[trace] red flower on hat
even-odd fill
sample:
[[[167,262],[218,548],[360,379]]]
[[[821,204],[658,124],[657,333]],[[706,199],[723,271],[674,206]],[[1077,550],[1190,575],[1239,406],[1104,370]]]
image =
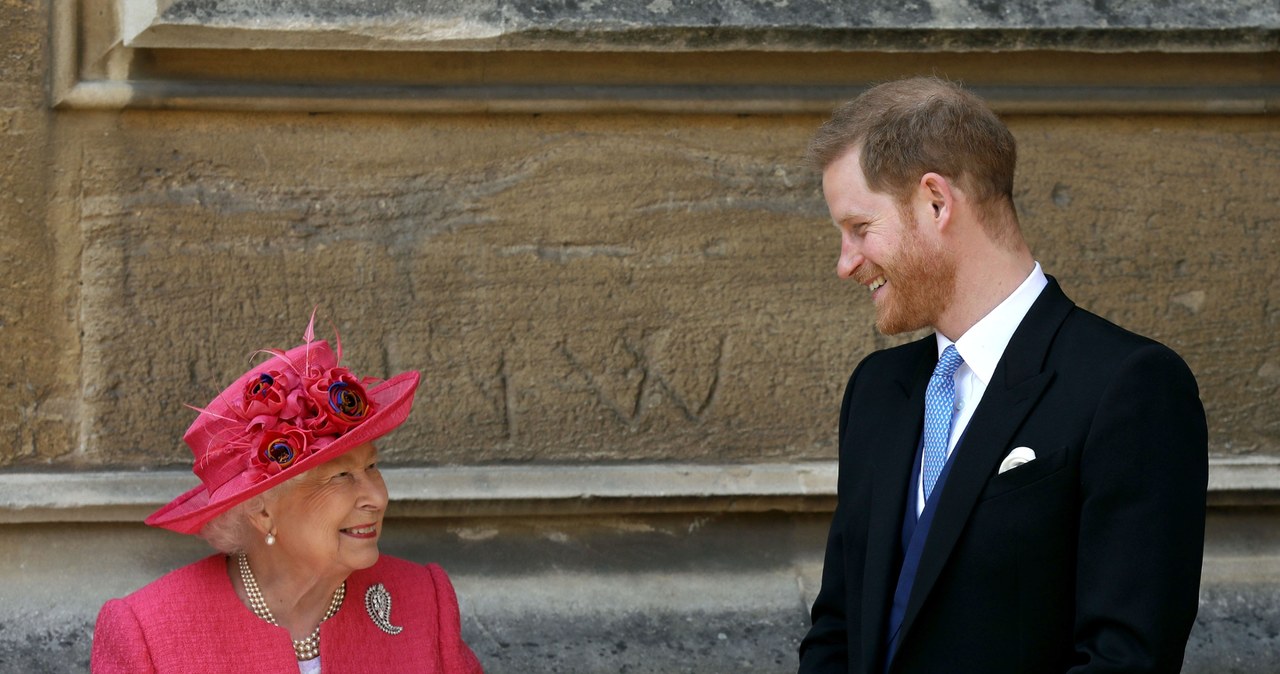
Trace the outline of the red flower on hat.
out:
[[[299,428],[287,425],[281,425],[279,430],[269,430],[264,433],[254,457],[254,462],[258,467],[262,479],[280,472],[310,453],[312,444],[308,433]]]
[[[318,435],[338,435],[363,422],[373,411],[373,407],[361,382],[348,369],[339,367],[329,370],[318,377],[307,382],[307,392],[315,406],[319,408],[319,413],[315,418],[308,420],[307,428]]]
[[[249,421],[249,426],[268,429],[276,425],[276,421],[281,417],[290,418],[286,411],[292,401],[294,391],[298,385],[298,375],[288,368],[277,368],[262,373],[246,382],[242,404],[242,416]]]

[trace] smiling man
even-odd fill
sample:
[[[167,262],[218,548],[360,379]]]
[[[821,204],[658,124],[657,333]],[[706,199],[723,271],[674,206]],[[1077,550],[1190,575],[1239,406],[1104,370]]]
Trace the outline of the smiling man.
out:
[[[829,532],[821,589],[812,610],[812,626],[800,647],[800,672],[1020,674],[1178,672],[1197,607],[1207,483],[1207,427],[1195,380],[1183,361],[1169,349],[1076,307],[1034,259],[1022,236],[1012,198],[1016,151],[1013,135],[979,98],[955,85],[933,77],[883,83],[838,109],[810,143],[809,158],[822,172],[824,196],[841,238],[837,275],[858,284],[875,306],[877,328],[887,334],[931,328],[925,339],[869,355],[855,369],[845,391],[839,426],[839,503]]]

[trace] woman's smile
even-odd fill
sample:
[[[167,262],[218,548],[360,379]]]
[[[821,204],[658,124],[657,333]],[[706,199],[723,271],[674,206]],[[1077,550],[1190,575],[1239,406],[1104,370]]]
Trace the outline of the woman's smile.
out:
[[[367,524],[343,529],[339,532],[350,537],[364,539],[372,539],[377,538],[378,530],[376,522]]]

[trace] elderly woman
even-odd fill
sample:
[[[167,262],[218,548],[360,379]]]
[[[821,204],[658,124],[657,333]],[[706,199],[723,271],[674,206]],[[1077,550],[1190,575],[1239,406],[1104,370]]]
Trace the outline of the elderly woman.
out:
[[[443,569],[379,555],[378,547],[388,495],[378,468],[374,441],[401,424],[408,415],[419,380],[418,372],[406,372],[382,382],[358,378],[341,366],[325,341],[312,341],[312,326],[307,326],[306,343],[286,352],[278,351],[217,396],[199,415],[183,437],[195,455],[194,471],[203,483],[152,514],[146,523],[186,534],[199,534],[221,552],[162,577],[125,598],[109,600],[98,615],[90,667],[94,673],[233,672],[359,672],[480,673],[479,661],[461,639],[459,612],[453,588]]]

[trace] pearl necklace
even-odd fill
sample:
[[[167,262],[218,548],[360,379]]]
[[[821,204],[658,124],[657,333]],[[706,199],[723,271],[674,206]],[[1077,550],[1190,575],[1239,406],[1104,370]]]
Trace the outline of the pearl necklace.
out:
[[[237,555],[239,572],[252,612],[267,623],[274,625],[278,625],[263,596],[249,565],[245,554],[241,553]],[[292,641],[297,660],[303,661],[319,657],[319,637],[321,624],[318,624],[313,632],[306,638]],[[334,615],[341,607],[345,594],[345,580],[335,592],[326,613],[320,622],[322,624]]]

